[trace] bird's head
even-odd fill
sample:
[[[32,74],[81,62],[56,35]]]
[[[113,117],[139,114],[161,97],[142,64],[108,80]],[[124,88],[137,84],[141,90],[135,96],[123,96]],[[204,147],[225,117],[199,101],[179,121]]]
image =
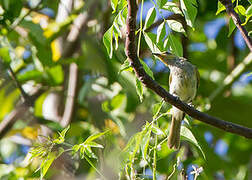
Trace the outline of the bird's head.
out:
[[[152,53],[152,54],[160,59],[164,64],[169,65],[171,60],[173,60],[179,58],[175,55],[168,52],[163,52],[161,53]]]

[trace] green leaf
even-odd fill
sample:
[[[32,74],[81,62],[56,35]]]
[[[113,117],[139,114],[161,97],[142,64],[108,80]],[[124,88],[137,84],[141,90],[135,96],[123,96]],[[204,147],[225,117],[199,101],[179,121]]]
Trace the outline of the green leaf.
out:
[[[224,5],[221,3],[219,2],[221,1],[218,1],[217,10],[216,15],[217,15],[221,12],[226,9]],[[232,0],[232,4],[234,1],[236,0]]]
[[[197,140],[191,131],[191,130],[184,126],[181,126],[181,134],[182,138],[190,142],[198,148],[204,158],[205,159],[206,159],[205,154],[202,149]]]
[[[74,153],[78,152],[81,147],[81,144],[77,144],[79,145],[74,145],[72,148],[72,149]]]
[[[143,86],[141,81],[136,77],[136,91],[139,97],[141,103],[143,100]]]
[[[102,148],[104,147],[102,145],[95,142],[90,142],[86,144],[84,144],[91,147]]]
[[[133,71],[133,68],[131,67],[129,62],[127,58],[122,65],[120,67],[119,74],[124,71]]]
[[[179,39],[174,36],[174,35],[170,33],[164,42],[164,46],[166,50],[167,49],[169,50],[174,54],[179,57],[182,57],[183,55],[183,48],[181,43]]]
[[[113,10],[112,14],[113,13],[117,11],[116,10],[118,4],[118,0],[111,0],[111,6]]]
[[[69,124],[69,126],[65,128],[59,133],[59,137],[58,138],[53,140],[54,143],[59,144],[63,143],[65,140],[65,136],[67,131],[69,130],[70,126]]]
[[[53,162],[57,157],[55,153],[54,152],[50,152],[49,154],[48,152],[48,155],[42,162],[40,166],[41,170],[41,177],[39,178],[43,178],[47,172],[49,168]]]
[[[235,7],[234,10],[238,13],[239,13],[244,16],[246,16],[246,9],[241,5],[239,5]]]
[[[147,121],[146,124],[144,128],[141,133],[141,142],[140,146],[142,151],[143,159],[146,160],[147,160],[147,153],[149,145],[150,138],[151,136],[151,132],[153,124],[152,122],[151,126]]]
[[[167,0],[158,0],[156,1],[159,8],[162,8],[167,2]]]
[[[114,110],[120,107],[123,101],[126,97],[125,98],[125,94],[122,94],[120,93],[118,94],[112,98],[112,100],[110,102],[111,110]]]
[[[128,9],[124,7],[128,6],[127,5],[127,0],[120,0],[117,6],[117,8],[119,11],[125,9],[123,8]]]
[[[4,63],[8,64],[12,61],[11,60],[9,49],[8,47],[4,47],[0,48],[0,57],[3,61]]]
[[[216,15],[217,15],[221,12],[226,9],[224,5],[222,3],[221,4],[219,0],[218,3]]]
[[[103,42],[107,50],[107,54],[108,53],[110,58],[112,58],[113,52],[113,24],[105,33],[103,37]]]
[[[122,162],[124,165],[127,161],[128,162],[131,164],[135,161],[134,160],[136,154],[141,146],[142,134],[143,133],[139,132],[135,134],[135,135],[131,137],[126,146],[122,152],[122,154],[120,156],[122,160]]]
[[[56,65],[58,66],[54,66],[48,69],[46,69],[46,71],[49,77],[49,83],[53,85],[60,85],[64,80],[64,73],[61,65]]]
[[[150,8],[146,16],[145,22],[144,29],[147,29],[152,23],[153,25],[153,23],[155,20],[156,16],[156,12],[155,7],[151,7],[153,8]]]
[[[96,155],[92,152],[92,150],[90,146],[85,146],[84,151],[86,155],[90,158],[98,159]]]
[[[252,5],[250,5],[248,9],[247,9],[245,13],[247,16],[252,15]]]
[[[115,20],[113,24],[114,26],[114,34],[118,34],[120,38],[122,38],[122,34],[120,29],[119,26],[118,22],[118,18],[115,18]]]
[[[180,0],[180,3],[183,14],[184,14],[187,25],[193,28],[194,27],[194,23],[197,13],[197,1],[195,0]]]
[[[167,23],[170,28],[174,31],[184,33],[186,35],[185,31],[182,24],[179,22],[175,20],[166,20]]]
[[[144,31],[143,35],[144,33],[144,37],[147,44],[148,45],[152,52],[159,53],[161,52],[160,49],[156,44],[156,35],[150,32],[146,33]]]
[[[44,93],[37,98],[35,102],[35,106],[34,111],[35,116],[39,117],[43,117],[42,109],[44,101],[46,98],[48,94],[48,92]]]
[[[161,8],[172,12],[176,14],[179,14],[183,15],[183,14],[179,8],[176,3],[170,2],[166,2]]]
[[[141,64],[142,64],[145,71],[153,80],[154,78],[153,73],[151,69],[149,67],[144,61],[140,59]]]
[[[32,71],[27,71],[21,74],[17,74],[17,77],[20,83],[23,83],[27,81],[32,80],[38,83],[41,83],[43,79],[43,73],[37,70],[30,70]]]
[[[100,137],[109,132],[109,130],[104,132],[94,134],[90,136],[85,140],[83,144],[87,144],[92,141]]]
[[[159,128],[154,124],[153,123],[152,129],[151,129],[154,134],[159,135],[165,135],[165,133]]]
[[[162,22],[159,26],[157,30],[157,34],[156,43],[157,43],[161,42],[164,38],[166,34],[165,22]]]
[[[233,18],[229,18],[229,28],[228,37],[230,37],[232,33],[235,29],[236,27],[232,19]]]
[[[14,21],[16,17],[20,16],[21,11],[23,6],[22,1],[23,0],[1,0],[1,5],[4,10],[5,10],[4,13],[5,19],[6,17],[9,21],[13,22]]]
[[[247,14],[245,21],[242,25],[242,26],[246,25],[249,20],[252,16],[252,14],[248,15]],[[250,30],[250,32],[251,32],[251,31]],[[250,33],[249,34],[250,36]]]

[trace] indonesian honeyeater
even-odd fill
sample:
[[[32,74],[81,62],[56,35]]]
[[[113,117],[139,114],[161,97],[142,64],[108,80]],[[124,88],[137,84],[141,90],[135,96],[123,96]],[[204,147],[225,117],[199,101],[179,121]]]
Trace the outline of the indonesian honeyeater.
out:
[[[169,83],[169,92],[173,95],[179,97],[180,100],[186,103],[191,103],[194,98],[195,98],[198,86],[199,86],[199,73],[196,67],[197,66],[192,65],[189,61],[182,57],[178,57],[174,55],[167,52],[163,53],[152,53],[156,56],[167,66],[168,66],[170,70]],[[172,149],[178,149],[180,145],[180,135],[181,123],[185,115],[185,113],[174,106],[172,108],[172,120],[168,138],[168,147]]]

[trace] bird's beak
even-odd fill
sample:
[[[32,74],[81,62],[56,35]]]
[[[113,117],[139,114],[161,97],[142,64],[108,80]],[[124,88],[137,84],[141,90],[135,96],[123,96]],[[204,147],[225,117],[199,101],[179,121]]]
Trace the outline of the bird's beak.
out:
[[[151,53],[155,56],[156,56],[161,59],[165,57],[165,54],[163,53]]]

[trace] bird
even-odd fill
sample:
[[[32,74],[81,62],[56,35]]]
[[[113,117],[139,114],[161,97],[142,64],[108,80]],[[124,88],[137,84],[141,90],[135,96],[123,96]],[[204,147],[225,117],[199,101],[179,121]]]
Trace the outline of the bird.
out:
[[[168,52],[162,52],[160,53],[153,53],[153,55],[159,58],[165,65],[169,67],[170,71],[169,80],[169,93],[178,98],[183,102],[191,104],[193,99],[196,97],[197,90],[199,86],[199,82],[200,76],[196,66],[192,64],[185,58],[177,56]],[[172,113],[172,118],[171,125],[168,137],[168,147],[171,149],[179,149],[180,145],[180,135],[181,123],[185,116],[184,112],[172,105],[171,115]]]

